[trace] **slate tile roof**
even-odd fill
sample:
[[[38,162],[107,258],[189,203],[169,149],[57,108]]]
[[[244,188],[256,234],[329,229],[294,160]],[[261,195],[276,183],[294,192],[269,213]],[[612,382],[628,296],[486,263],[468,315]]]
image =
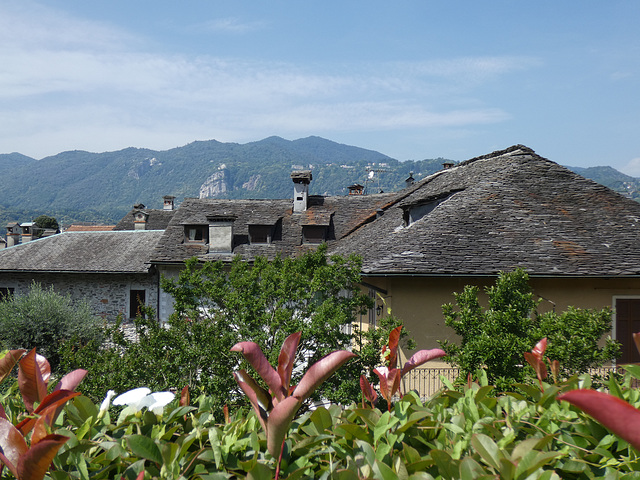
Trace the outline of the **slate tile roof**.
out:
[[[73,224],[64,230],[67,232],[92,231],[111,231],[115,229],[115,225],[89,225]]]
[[[164,230],[168,225],[176,210],[152,209],[143,208],[139,209],[134,208],[124,216],[115,226],[114,230],[134,230],[134,214],[141,210],[145,212],[149,215],[146,226],[146,230]]]
[[[184,225],[208,225],[208,217],[234,217],[233,236],[233,254],[242,256],[245,260],[251,260],[257,256],[272,258],[278,253],[285,255],[296,255],[316,246],[303,243],[303,225],[319,225],[328,227],[327,243],[331,246],[346,236],[355,226],[363,223],[375,214],[376,210],[394,201],[399,194],[381,194],[364,196],[340,196],[330,197],[310,196],[308,211],[297,213],[292,212],[293,199],[271,200],[231,200],[186,198],[176,212],[151,258],[153,263],[181,263],[194,255],[203,260],[231,260],[231,254],[207,253],[207,245],[184,243]],[[275,225],[272,244],[249,244],[249,225]]]
[[[105,273],[148,273],[150,266],[148,262],[150,255],[161,236],[163,231],[102,231],[98,232],[66,232],[0,250],[0,272],[59,272],[88,273],[92,272]]]
[[[417,183],[385,211],[385,215],[371,223],[360,226],[331,251],[342,254],[356,253],[363,257],[363,273],[373,275],[489,275],[519,267],[525,267],[531,275],[568,276],[616,276],[640,274],[640,205],[555,163],[541,157],[528,147],[518,146],[466,161],[453,168],[440,171]],[[407,225],[407,217],[421,209],[425,212],[421,218]]]

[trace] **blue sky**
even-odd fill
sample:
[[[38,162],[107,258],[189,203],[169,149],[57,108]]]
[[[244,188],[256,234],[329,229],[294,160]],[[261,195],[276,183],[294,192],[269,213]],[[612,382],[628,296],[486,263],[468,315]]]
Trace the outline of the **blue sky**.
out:
[[[316,135],[341,143],[376,150],[400,160],[443,157],[460,161],[519,143],[558,163],[576,166],[608,165],[640,177],[640,2],[634,1],[447,1],[409,0],[398,2],[377,1],[192,0],[172,1],[3,0],[0,4],[0,153],[20,152],[38,159],[67,150],[110,151],[132,146],[164,150],[199,140],[246,143],[274,135],[290,139]]]

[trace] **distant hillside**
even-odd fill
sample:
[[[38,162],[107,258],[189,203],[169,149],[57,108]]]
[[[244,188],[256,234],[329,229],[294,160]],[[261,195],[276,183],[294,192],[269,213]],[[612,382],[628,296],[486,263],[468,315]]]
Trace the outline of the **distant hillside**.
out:
[[[609,166],[587,167],[566,167],[582,176],[593,180],[606,186],[617,192],[634,199],[640,199],[640,179],[626,175]]]
[[[247,198],[288,198],[292,193],[290,174],[293,169],[312,169],[313,175],[310,193],[326,195],[346,195],[348,186],[357,183],[364,185],[368,192],[395,191],[403,188],[405,179],[412,173],[416,180],[441,169],[446,159],[440,158],[401,162],[375,151],[336,143],[319,137],[310,137],[292,141],[270,136],[263,140],[246,144],[224,143],[213,140],[196,142],[166,151],[131,148],[113,152],[98,153],[71,151],[38,160],[16,153],[0,154],[0,232],[4,233],[4,226],[10,221],[24,222],[43,214],[54,216],[64,225],[78,221],[116,223],[134,204],[142,203],[151,208],[161,208],[163,195],[174,195],[178,204],[186,197]],[[639,181],[623,174],[610,167],[568,168],[635,199],[640,189]]]
[[[374,151],[336,143],[319,137],[312,137],[291,141],[274,136],[260,141],[243,144],[202,141],[166,151],[130,148],[114,152],[96,153],[81,151],[64,152],[38,161],[19,154],[0,155],[0,219],[5,225],[8,220],[24,221],[44,213],[54,216],[64,224],[76,221],[94,221],[114,223],[137,203],[142,203],[151,208],[161,208],[162,195],[175,195],[179,203],[185,197],[250,198],[285,198],[292,194],[291,170],[301,168],[313,170],[312,194],[338,195],[346,194],[348,185],[361,182],[370,191],[392,191],[403,187],[404,181],[413,170],[417,179],[441,168],[442,159],[402,162]]]

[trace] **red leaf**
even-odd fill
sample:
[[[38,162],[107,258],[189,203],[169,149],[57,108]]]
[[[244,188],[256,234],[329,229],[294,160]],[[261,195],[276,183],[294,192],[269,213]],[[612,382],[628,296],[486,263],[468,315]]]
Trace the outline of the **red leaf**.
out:
[[[47,472],[54,458],[58,451],[69,438],[61,435],[49,435],[30,448],[19,460],[17,468],[20,480],[42,480]]]
[[[547,344],[547,339],[546,337],[542,339],[541,339],[533,348],[531,353],[540,359],[543,357],[546,350]]]
[[[181,406],[189,406],[190,404],[190,394],[188,385],[182,389],[179,404]]]
[[[390,332],[388,347],[389,345],[388,367],[391,369],[395,368],[397,363],[397,350],[402,328],[402,326],[398,326]]]
[[[57,417],[56,409],[53,407],[44,411],[34,422],[33,431],[31,435],[31,444],[32,446],[43,440],[46,436],[50,434],[50,427]]]
[[[6,465],[14,476],[14,477],[19,478],[18,475],[17,466],[10,462],[5,455],[0,452],[0,461],[3,465],[0,465],[0,475],[2,472],[4,464],[5,465]]]
[[[233,346],[230,351],[241,352],[249,363],[250,363],[267,385],[276,399],[281,400],[286,397],[287,393],[284,388],[279,375],[276,371],[269,363],[259,346],[253,342],[241,342]]]
[[[62,377],[60,381],[54,389],[54,391],[61,390],[67,390],[74,391],[77,387],[87,374],[87,370],[81,369],[77,369]]]
[[[639,353],[640,353],[640,332],[638,333],[633,333],[633,339],[636,347]]]
[[[274,458],[278,458],[280,454],[283,441],[290,427],[292,420],[303,402],[295,397],[288,397],[274,407],[268,418],[266,431],[267,437],[267,448],[269,452]]]
[[[374,373],[376,373],[380,380],[380,387],[381,393],[390,407],[392,397],[399,389],[401,374],[400,370],[396,369],[388,369],[374,369]]]
[[[24,438],[17,428],[12,425],[7,419],[0,419],[0,448],[3,454],[9,463],[3,461],[10,469],[12,473],[17,466],[20,456],[26,452],[28,448]]]
[[[267,430],[266,425],[267,413],[272,407],[270,395],[261,387],[243,370],[234,373],[234,378],[245,394],[249,399],[265,431]]]
[[[15,365],[26,350],[21,349],[17,349],[8,351],[0,360],[0,383],[9,375]]]
[[[49,363],[47,359],[42,355],[36,354],[35,359],[41,373],[45,386],[48,385],[48,380],[49,382],[51,372],[51,368]]]
[[[403,367],[401,372],[401,376],[403,376],[410,371],[423,364],[431,360],[443,357],[447,354],[443,350],[439,349],[431,349],[429,350],[421,350],[417,352],[407,361]]]
[[[308,369],[292,394],[302,402],[312,394],[314,390],[328,378],[345,363],[356,355],[350,352],[343,350],[339,350],[331,353],[321,359],[315,363]]]
[[[556,398],[566,401],[579,408],[602,424],[607,428],[628,442],[640,451],[640,411],[620,398],[601,392],[583,389],[570,391]]]
[[[36,358],[35,347],[19,362],[19,370],[18,374],[19,388],[23,398],[23,401],[28,412],[32,413],[34,409],[34,402],[40,402],[46,395],[46,384],[43,379],[42,373]]]
[[[367,378],[363,375],[361,375],[360,380],[360,384],[362,392],[366,399],[373,404],[376,400],[378,395],[374,388],[370,384]]]
[[[299,343],[301,335],[301,332],[297,332],[287,337],[283,343],[278,359],[278,368],[277,370],[279,375],[285,392],[286,397],[289,393],[290,382],[296,353]]]
[[[57,417],[65,403],[69,400],[81,394],[78,392],[73,392],[66,390],[59,390],[53,392],[45,397],[38,407],[33,413],[38,414],[42,414],[47,409],[52,407],[56,409],[57,412],[55,416]],[[32,417],[27,417],[20,421],[16,426],[24,436],[26,435],[35,427],[36,419]]]

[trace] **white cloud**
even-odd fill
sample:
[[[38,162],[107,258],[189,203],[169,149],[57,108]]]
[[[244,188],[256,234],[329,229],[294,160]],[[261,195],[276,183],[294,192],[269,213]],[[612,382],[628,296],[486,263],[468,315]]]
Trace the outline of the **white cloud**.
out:
[[[224,33],[241,34],[262,29],[265,25],[265,23],[260,21],[248,22],[244,22],[236,18],[230,17],[226,18],[220,18],[214,19],[194,25],[189,29],[193,31],[213,33]]]
[[[527,57],[487,57],[381,64],[326,65],[316,70],[295,64],[223,59],[208,56],[166,55],[144,50],[145,40],[106,25],[72,17],[36,4],[15,2],[0,5],[0,113],[0,152],[18,151],[36,158],[69,149],[109,150],[131,145],[155,148],[168,148],[199,139],[215,138],[226,141],[275,135],[329,134],[333,131],[390,131],[411,128],[456,128],[497,123],[510,119],[510,115],[498,106],[484,105],[474,98],[473,85],[512,72],[535,67],[538,61]],[[259,25],[244,25],[233,19],[213,21],[208,27],[238,31]]]
[[[632,159],[625,165],[619,168],[620,171],[628,175],[635,177],[640,177],[640,157]]]

